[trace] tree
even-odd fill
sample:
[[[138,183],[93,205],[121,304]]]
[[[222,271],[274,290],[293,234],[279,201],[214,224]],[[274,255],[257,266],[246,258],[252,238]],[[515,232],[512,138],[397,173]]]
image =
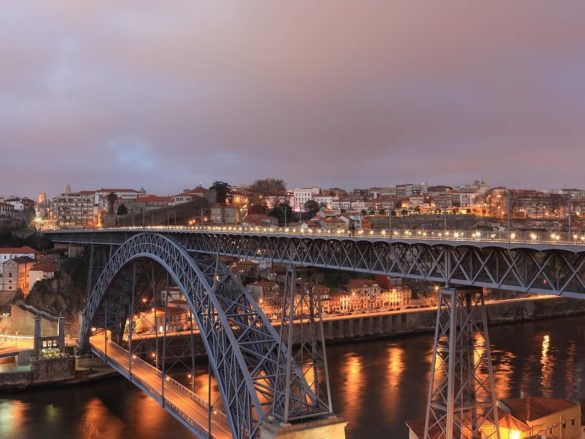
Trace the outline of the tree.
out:
[[[379,214],[381,215],[385,215],[386,212],[384,208],[382,208],[379,210]]]
[[[231,185],[225,182],[221,181],[214,181],[214,183],[210,186],[210,190],[216,190],[216,201],[220,204],[225,205],[228,195],[232,191]]]
[[[107,203],[107,209],[108,213],[113,215],[114,211],[114,207],[118,197],[113,191],[106,196]]]
[[[286,192],[286,185],[284,181],[280,179],[268,178],[266,179],[260,179],[255,181],[249,188],[251,192],[257,195],[284,195]]]
[[[123,204],[120,204],[116,212],[117,216],[124,216],[128,214],[128,210],[126,206],[122,203]]]
[[[308,200],[308,201],[304,203],[304,209],[307,211],[315,211],[319,209],[320,207],[319,203],[314,200]]]
[[[360,212],[362,216],[366,216],[367,215],[367,211],[364,209],[362,210],[360,211],[362,212]]]
[[[268,210],[268,215],[277,218],[279,225],[288,224],[295,221],[294,213],[291,207],[286,203],[282,203],[277,206],[269,211]]]

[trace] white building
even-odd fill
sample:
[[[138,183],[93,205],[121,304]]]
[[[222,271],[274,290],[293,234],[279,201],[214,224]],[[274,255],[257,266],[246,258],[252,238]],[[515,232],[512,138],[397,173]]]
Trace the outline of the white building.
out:
[[[294,189],[293,194],[294,203],[293,204],[293,210],[298,211],[302,211],[304,208],[304,204],[308,201],[313,199],[313,197],[320,194],[320,189],[316,187],[310,188],[298,188]]]
[[[125,204],[127,205],[135,201],[139,195],[143,195],[143,193],[134,189],[106,188],[102,188],[95,191],[94,196],[94,205],[98,207],[99,212],[96,212],[96,214],[102,211],[106,211],[108,206],[108,195],[113,192],[116,196],[116,207],[121,204]]]
[[[0,217],[10,217],[10,218],[15,216],[15,209],[13,205],[8,203],[2,202],[0,200]]]
[[[29,273],[29,287],[32,291],[33,286],[39,281],[53,278],[58,268],[58,263],[54,262],[42,262],[34,265],[30,268]]]
[[[13,206],[15,211],[23,211],[25,207],[25,206],[20,200],[16,199],[10,199],[5,201],[5,203],[6,203]]]
[[[30,247],[24,246],[25,247],[11,248],[0,248],[0,275],[4,274],[3,273],[3,265],[6,261],[20,257],[26,256],[34,259],[37,252],[36,250]]]
[[[312,197],[312,199],[318,203],[319,205],[323,205],[330,209],[332,208],[332,205],[334,198],[333,196],[329,196],[317,195]]]

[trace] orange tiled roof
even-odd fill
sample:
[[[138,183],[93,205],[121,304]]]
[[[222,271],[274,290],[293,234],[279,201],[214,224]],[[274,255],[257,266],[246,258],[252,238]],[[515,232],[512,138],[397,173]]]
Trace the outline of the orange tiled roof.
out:
[[[58,268],[58,263],[44,262],[42,263],[38,263],[34,265],[31,269],[31,270],[36,271],[42,271],[46,273],[51,273],[55,272]]]
[[[531,428],[530,426],[516,418],[512,415],[508,413],[505,413],[500,410],[498,412],[498,423],[500,427],[509,430],[517,430],[523,432],[530,430]]]
[[[142,203],[157,202],[171,202],[173,197],[169,196],[146,195],[145,195],[141,196],[139,196],[135,199],[137,203],[144,202]]]
[[[510,410],[513,416],[523,422],[532,421],[573,407],[577,404],[567,400],[537,397],[526,397],[526,398],[511,400],[505,400],[504,403]]]
[[[364,285],[371,286],[378,283],[374,280],[368,279],[352,279],[347,282],[346,286],[351,289],[356,288],[360,288],[364,286]]]
[[[122,188],[123,189],[117,188],[112,189],[110,188],[102,188],[95,192],[103,192],[114,193],[127,192],[138,193],[139,191],[134,189]]]
[[[0,254],[34,254],[38,253],[38,251],[28,246],[25,246],[21,247],[10,247],[0,248]]]

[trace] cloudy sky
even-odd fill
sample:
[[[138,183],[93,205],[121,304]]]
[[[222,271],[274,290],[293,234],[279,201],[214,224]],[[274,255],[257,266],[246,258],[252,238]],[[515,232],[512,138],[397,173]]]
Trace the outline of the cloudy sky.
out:
[[[482,177],[490,183],[543,188],[585,185],[585,3],[581,1],[356,0],[138,1],[3,0],[0,18],[0,195],[33,195],[42,190],[54,196],[70,183],[74,190],[102,187],[144,187],[151,193],[172,193],[217,179],[239,185],[263,177],[283,178],[289,186],[312,185],[351,187],[416,182],[460,184]]]

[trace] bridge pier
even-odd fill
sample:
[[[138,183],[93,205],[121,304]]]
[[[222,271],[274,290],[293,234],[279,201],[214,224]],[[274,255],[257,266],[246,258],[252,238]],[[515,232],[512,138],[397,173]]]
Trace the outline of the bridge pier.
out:
[[[335,416],[331,416],[323,419],[308,421],[298,424],[279,423],[273,419],[267,419],[260,427],[260,439],[345,439],[345,429],[347,422]]]
[[[439,296],[434,344],[424,434],[424,439],[483,438],[499,438],[497,405],[485,306],[482,289],[474,288],[456,289],[447,287],[440,290]]]

